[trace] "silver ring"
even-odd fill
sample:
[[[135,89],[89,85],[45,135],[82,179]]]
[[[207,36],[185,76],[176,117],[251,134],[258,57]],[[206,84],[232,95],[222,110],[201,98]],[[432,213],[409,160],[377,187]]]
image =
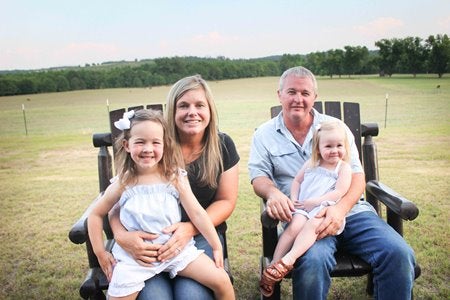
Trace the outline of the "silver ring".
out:
[[[179,253],[182,251],[177,247],[176,249],[178,252]]]

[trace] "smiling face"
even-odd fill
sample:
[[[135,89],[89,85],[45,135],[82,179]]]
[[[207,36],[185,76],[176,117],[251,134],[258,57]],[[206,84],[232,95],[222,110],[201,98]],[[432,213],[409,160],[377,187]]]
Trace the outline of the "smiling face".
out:
[[[323,131],[320,136],[319,147],[320,156],[322,160],[321,164],[326,166],[331,167],[335,166],[339,160],[343,160],[346,154],[345,139],[345,131],[337,129],[333,129],[331,130]]]
[[[182,97],[178,99],[175,109],[175,122],[179,136],[190,136],[199,134],[203,135],[211,120],[210,108],[204,91],[201,87],[196,89],[187,91]]]
[[[164,132],[161,124],[151,121],[142,121],[133,126],[130,131],[130,138],[123,141],[124,149],[128,152],[135,163],[138,171],[152,170],[156,168],[159,162],[162,158],[164,147]]]
[[[278,92],[278,97],[283,109],[283,115],[289,119],[294,121],[305,120],[310,112],[312,108],[317,95],[315,91],[313,81],[307,77],[300,77],[292,74],[287,76],[284,80],[282,88]]]

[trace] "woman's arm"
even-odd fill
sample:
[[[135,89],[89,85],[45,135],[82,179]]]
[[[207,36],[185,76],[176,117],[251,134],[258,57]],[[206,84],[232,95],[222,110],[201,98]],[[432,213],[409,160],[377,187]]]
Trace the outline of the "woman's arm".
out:
[[[238,193],[239,167],[238,163],[221,174],[214,201],[205,209],[214,226],[218,226],[227,220],[232,213],[236,205]],[[192,222],[181,222],[165,228],[164,232],[173,234],[169,241],[159,249],[159,259],[163,260],[168,259],[176,255],[176,248],[184,248],[191,238],[198,234],[199,232]]]
[[[236,206],[237,199],[238,195],[239,173],[239,162],[236,165],[221,174],[218,187],[215,198],[211,204],[206,209],[209,216],[215,227],[224,222],[230,217]]]
[[[112,231],[113,231],[116,242],[140,264],[146,266],[151,266],[156,260],[157,262],[158,251],[161,245],[144,242],[146,240],[153,240],[159,236],[156,234],[152,234],[142,231],[133,231],[131,232],[127,231],[120,221],[120,205],[115,205],[109,213],[109,220]]]

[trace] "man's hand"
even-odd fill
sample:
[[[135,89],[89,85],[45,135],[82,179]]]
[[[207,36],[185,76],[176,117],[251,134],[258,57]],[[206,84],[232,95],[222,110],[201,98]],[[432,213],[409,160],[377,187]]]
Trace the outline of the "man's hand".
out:
[[[292,201],[285,195],[278,190],[270,196],[266,202],[266,209],[268,214],[271,218],[287,222],[291,221],[292,217],[292,212],[295,211],[294,205]]]
[[[317,241],[325,237],[332,235],[336,235],[344,221],[346,213],[337,205],[331,205],[333,206],[328,206],[321,210],[315,217],[318,218],[324,218],[321,224],[317,228],[315,233],[318,234]]]

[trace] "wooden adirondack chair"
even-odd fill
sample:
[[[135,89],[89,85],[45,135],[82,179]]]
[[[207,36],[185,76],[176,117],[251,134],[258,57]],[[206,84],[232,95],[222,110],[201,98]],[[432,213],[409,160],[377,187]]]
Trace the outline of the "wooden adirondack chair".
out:
[[[337,118],[343,120],[353,133],[359,153],[360,159],[364,167],[366,183],[366,200],[374,207],[378,214],[382,217],[381,202],[386,206],[386,215],[387,223],[395,229],[399,234],[403,236],[403,220],[414,220],[418,215],[419,211],[415,204],[397,193],[382,183],[378,181],[378,166],[376,146],[372,138],[378,135],[378,125],[374,123],[361,124],[360,119],[360,109],[358,103],[343,102],[341,108],[341,102],[333,101],[323,103],[316,101],[313,107],[318,111]],[[360,258],[338,250],[335,256],[337,264],[331,274],[334,277],[355,277],[368,275],[366,292],[371,295],[373,294],[373,286],[371,269],[370,265]],[[279,229],[279,222],[269,217],[265,210],[265,199],[261,199],[262,244],[263,246],[260,266],[260,276],[265,267],[267,267],[272,259],[275,248],[278,241]],[[273,296],[267,298],[261,295],[261,299],[280,299],[280,282],[275,287]],[[275,106],[271,108],[271,117],[276,117],[281,110],[281,106]],[[417,264],[415,271],[415,278],[419,277],[421,270]]]
[[[82,283],[79,291],[80,295],[83,299],[106,299],[104,291],[108,289],[108,282],[104,274],[99,265],[97,258],[94,253],[89,238],[87,228],[87,218],[95,202],[99,199],[110,183],[110,179],[113,177],[112,162],[112,157],[108,148],[113,146],[115,140],[120,133],[119,129],[115,128],[114,122],[122,118],[123,114],[127,109],[121,109],[110,111],[109,116],[110,128],[111,132],[107,133],[93,134],[93,143],[94,147],[99,148],[98,157],[98,167],[99,189],[100,193],[91,205],[87,209],[76,223],[72,227],[69,233],[69,239],[76,244],[86,244],[86,248],[89,266],[89,269],[85,279]],[[103,221],[104,232],[106,237],[105,246],[107,250],[111,250],[114,243],[114,237],[107,217]],[[224,266],[232,281],[233,281],[229,264],[225,232],[223,233],[224,239]],[[163,105],[161,104],[150,104],[145,108],[163,111]],[[143,105],[142,106],[129,107],[127,111],[143,109]],[[115,151],[113,148],[113,156]]]

